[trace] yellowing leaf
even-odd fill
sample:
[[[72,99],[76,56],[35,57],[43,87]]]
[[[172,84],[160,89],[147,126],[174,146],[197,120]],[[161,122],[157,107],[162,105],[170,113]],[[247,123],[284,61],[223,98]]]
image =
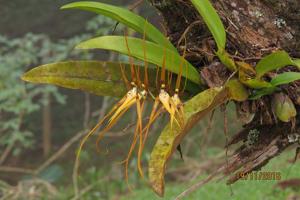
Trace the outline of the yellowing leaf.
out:
[[[242,81],[241,79],[241,82],[245,85],[251,88],[258,89],[264,88],[273,87],[271,83],[261,80],[257,79],[248,79],[250,80],[246,80]]]
[[[194,125],[207,114],[215,108],[228,100],[228,91],[223,87],[216,88],[212,88],[204,91],[200,93],[185,103],[184,108],[184,116],[186,124],[185,124],[183,129],[180,128],[178,124],[175,123],[171,129],[170,123],[165,127],[163,131],[160,135],[153,149],[150,157],[149,166],[149,179],[152,187],[155,192],[160,196],[164,196],[164,180],[166,165],[167,162],[170,158],[183,138]]]
[[[230,99],[237,101],[244,101],[248,99],[249,94],[246,88],[241,83],[238,79],[231,79],[226,85],[226,87],[228,90],[229,95]]]
[[[244,62],[236,62],[237,66],[238,66],[239,78],[241,80],[243,80],[252,79],[256,77],[256,72],[254,68],[248,63]]]
[[[230,56],[224,49],[220,50],[220,48],[216,53],[216,54],[222,63],[223,64],[230,70],[232,71],[236,71],[237,67],[235,62]]]
[[[238,66],[239,80],[245,85],[251,88],[253,88],[257,89],[266,87],[271,86],[270,83],[264,81],[259,79],[256,79],[256,72],[254,68],[249,64],[244,62],[236,62],[237,66]]]
[[[126,93],[126,89],[120,72],[120,68],[119,63],[108,62],[92,61],[69,61],[67,62],[62,62],[43,65],[35,68],[25,73],[22,77],[23,80],[34,83],[41,83],[52,84],[63,87],[71,89],[78,89],[92,93],[97,95],[106,96],[110,96],[121,97]]]
[[[120,67],[120,63],[116,62],[88,61],[69,61],[65,62],[61,62],[43,65],[32,69],[23,75],[22,79],[29,82],[36,83],[51,84],[71,89],[78,89],[101,96],[105,96],[122,97],[127,92],[121,72]],[[155,93],[156,91],[156,68],[150,67],[148,68],[149,84],[149,89]],[[185,97],[199,92],[200,88],[188,80],[186,88]],[[128,63],[121,63],[124,67],[124,72],[129,80],[131,79],[130,68]],[[140,66],[140,76],[143,81],[144,76],[144,70],[143,66]],[[175,87],[175,80],[170,88]]]

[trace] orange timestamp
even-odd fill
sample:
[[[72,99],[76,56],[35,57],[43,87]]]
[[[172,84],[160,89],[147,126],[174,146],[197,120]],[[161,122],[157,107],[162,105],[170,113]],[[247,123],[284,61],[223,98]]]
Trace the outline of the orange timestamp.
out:
[[[242,172],[238,173],[240,180],[260,180],[258,181],[267,180],[281,180],[281,172],[272,171],[261,171],[257,172],[253,172],[247,173]]]

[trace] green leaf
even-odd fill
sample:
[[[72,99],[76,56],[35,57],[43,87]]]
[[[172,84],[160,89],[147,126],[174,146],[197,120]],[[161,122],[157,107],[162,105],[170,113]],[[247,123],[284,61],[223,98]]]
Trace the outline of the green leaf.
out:
[[[172,51],[156,44],[152,42],[146,41],[142,41],[144,40],[138,38],[128,37],[128,44],[130,51],[131,56],[135,57],[139,59],[144,60],[144,47],[145,45],[146,52],[147,62],[152,63],[159,66],[163,65],[164,56],[166,59],[166,63],[165,68],[171,72],[178,74],[180,73],[180,66],[182,66],[182,76],[187,78],[193,82],[197,84],[201,84],[199,73],[197,71],[189,62],[182,58],[179,54]],[[125,37],[121,36],[102,36],[104,37],[99,37],[85,41],[76,46],[77,49],[102,49],[115,51],[123,54],[130,55],[126,46]],[[185,65],[182,64],[185,63]]]
[[[300,68],[300,59],[294,59],[293,61],[296,65],[298,68],[299,70]]]
[[[261,80],[257,79],[250,79],[246,80],[241,80],[242,83],[251,88],[257,89],[266,88],[273,87],[271,83]]]
[[[226,39],[226,34],[225,29],[221,20],[219,16],[216,11],[212,5],[209,0],[191,0],[192,3],[198,11],[202,17],[204,21],[208,27],[214,38],[217,44],[219,50],[220,49],[225,49]]]
[[[145,33],[147,37],[154,42],[161,45],[161,46],[165,46],[169,49],[173,51],[177,52],[176,48],[172,44],[159,30],[142,17],[126,9],[119,7],[111,5],[98,2],[83,1],[81,2],[76,2],[65,5],[60,9],[79,9],[94,12],[106,16],[126,25],[127,26],[142,34],[144,33],[144,28],[146,29]]]
[[[160,135],[151,153],[149,164],[149,177],[150,183],[153,189],[158,195],[163,196],[164,194],[164,178],[165,174],[166,164],[184,137],[195,124],[200,120],[207,114],[221,104],[228,100],[228,91],[222,87],[212,88],[204,91],[200,93],[185,103],[184,108],[184,113],[185,125],[183,129],[181,128],[175,123],[171,129],[170,123],[166,126]]]
[[[62,62],[43,65],[35,68],[25,73],[22,77],[23,80],[34,83],[52,84],[71,89],[79,89],[100,96],[106,96],[121,97],[127,92],[121,73],[119,62],[86,61],[69,61],[67,62]],[[150,80],[149,89],[155,92],[156,82],[156,69],[149,67],[148,70],[149,82]],[[185,89],[191,93],[185,93],[184,96],[188,96],[199,92],[200,88],[188,81]],[[130,79],[130,68],[128,63],[121,63],[125,66],[124,70],[127,78]],[[143,80],[144,69],[141,65],[141,79]],[[174,80],[172,84],[176,84]]]
[[[297,80],[300,80],[300,73],[298,72],[287,72],[279,74],[274,78],[270,81],[271,86],[267,85],[269,84],[265,85],[268,87],[255,87],[257,88],[261,88],[260,90],[256,90],[249,98],[251,100],[253,100],[261,98],[263,96],[271,94],[276,91],[277,87],[275,86],[277,86],[290,83]],[[256,86],[260,84],[255,84]]]
[[[272,79],[270,83],[274,86],[282,85],[283,84],[287,84],[295,81],[300,79],[300,73],[298,72],[285,72],[280,74],[279,74],[274,78]]]
[[[259,61],[256,67],[257,77],[258,78],[262,77],[264,74],[270,71],[284,67],[289,65],[300,66],[296,63],[299,61],[294,62],[287,52],[283,51],[276,51],[276,52],[269,54],[271,55],[266,56]]]
[[[219,16],[209,0],[191,0],[192,3],[198,11],[199,12],[210,31],[217,45],[218,49],[216,53],[220,60],[226,67],[232,71],[235,71],[237,67],[236,66],[234,61],[225,50],[226,42],[226,32],[223,24]]]
[[[263,96],[271,94],[276,91],[277,88],[275,87],[266,87],[268,88],[263,88],[259,90],[255,90],[248,99],[251,100],[255,100],[261,98]]]

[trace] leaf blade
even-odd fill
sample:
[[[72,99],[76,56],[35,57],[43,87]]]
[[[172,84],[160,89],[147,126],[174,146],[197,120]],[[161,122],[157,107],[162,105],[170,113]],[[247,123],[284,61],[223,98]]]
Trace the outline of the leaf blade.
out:
[[[202,17],[208,27],[214,38],[217,44],[219,50],[220,49],[225,49],[226,39],[226,34],[224,26],[219,16],[216,11],[212,5],[209,0],[191,0],[192,3],[198,11]]]
[[[226,83],[226,87],[228,90],[229,96],[231,100],[240,101],[244,101],[248,99],[249,94],[247,90],[241,82],[237,79],[233,78],[234,79],[229,80],[227,84]]]
[[[270,71],[280,68],[290,65],[294,65],[298,66],[296,64],[291,58],[287,52],[283,51],[276,51],[266,56],[259,61],[255,68],[257,75],[258,78],[262,77],[264,74]]]
[[[78,89],[86,91],[97,95],[104,96],[114,96],[119,97],[126,93],[126,89],[122,80],[121,76],[113,72],[119,70],[119,66],[115,63],[95,61],[68,61],[64,62],[54,63],[48,64],[37,67],[27,72],[22,76],[22,80],[33,83],[52,84],[62,87],[73,89]],[[109,73],[111,76],[110,80],[108,79]]]
[[[247,99],[251,100],[255,100],[261,98],[263,96],[271,94],[276,91],[277,88],[275,87],[268,87],[264,88],[257,90],[251,94],[249,98]]]
[[[269,88],[272,87],[272,84],[268,82],[258,79],[248,79],[250,80],[245,80],[241,81],[242,83],[250,88],[257,89],[265,88]]]
[[[142,17],[126,9],[120,7],[107,4],[98,2],[86,1],[80,2],[75,2],[67,4],[61,7],[61,9],[79,9],[94,12],[106,16],[126,25],[136,31],[142,34],[144,33],[144,28],[146,29],[145,33],[147,38],[159,44],[164,45],[171,50],[177,52],[177,50],[167,38],[154,26],[148,22]]]
[[[32,69],[24,74],[21,78],[25,81],[33,83],[46,84],[51,84],[70,89],[77,89],[101,96],[106,96],[121,97],[125,94],[127,90],[123,81],[120,67],[118,62],[89,61],[67,61],[65,62],[61,62],[42,65]],[[150,66],[148,67],[149,84],[149,89],[155,93],[156,79],[156,69]],[[182,97],[193,95],[197,93],[202,89],[188,80],[186,90]],[[121,63],[124,67],[124,72],[128,79],[130,79],[130,68],[128,63]],[[140,65],[141,75],[141,79],[143,79],[144,67]]]
[[[166,164],[179,144],[183,138],[192,127],[202,118],[208,113],[216,107],[222,103],[228,100],[228,94],[227,90],[222,87],[217,88],[212,88],[204,91],[194,97],[186,102],[184,109],[184,115],[186,123],[183,131],[175,122],[172,129],[170,123],[168,124],[160,135],[151,153],[149,164],[149,178],[151,185],[153,189],[159,196],[163,196],[164,192],[164,179]]]
[[[287,84],[291,82],[293,82],[300,79],[300,73],[298,72],[286,72],[279,74],[275,77],[272,79],[270,83],[274,86],[282,85],[283,84]]]
[[[179,74],[180,72],[180,65],[182,65],[182,57],[179,56],[179,54],[164,48],[154,43],[148,41],[144,41],[138,38],[128,37],[128,45],[131,52],[131,56],[135,57],[139,59],[144,60],[144,50],[143,45],[146,45],[147,62],[152,63],[159,66],[162,66],[164,54],[166,54],[166,69],[174,73]],[[126,46],[125,37],[121,36],[102,36],[104,37],[99,37],[88,40],[83,42],[76,46],[77,49],[102,49],[115,51],[124,54],[129,55],[128,50]],[[201,82],[199,75],[197,71],[189,62],[185,60],[186,64],[186,69],[183,65],[182,76],[187,78],[196,84],[200,84]]]
[[[300,59],[294,59],[293,61],[295,65],[296,65],[299,70],[300,68]]]

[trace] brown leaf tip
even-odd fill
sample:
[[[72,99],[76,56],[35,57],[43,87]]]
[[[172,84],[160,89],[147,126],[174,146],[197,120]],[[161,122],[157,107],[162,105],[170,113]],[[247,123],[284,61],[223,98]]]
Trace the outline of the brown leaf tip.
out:
[[[157,195],[161,197],[164,197],[164,184],[160,184],[155,183],[151,184],[152,186],[152,188]]]

